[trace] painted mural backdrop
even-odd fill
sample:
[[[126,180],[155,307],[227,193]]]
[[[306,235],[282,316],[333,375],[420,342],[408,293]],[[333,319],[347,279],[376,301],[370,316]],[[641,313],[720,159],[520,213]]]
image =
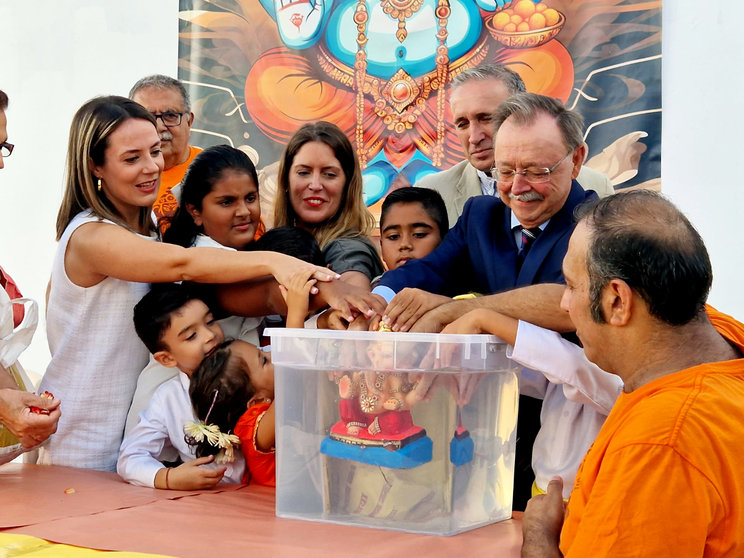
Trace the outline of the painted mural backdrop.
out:
[[[265,217],[272,202],[277,168],[285,142],[299,126],[308,121],[329,120],[340,126],[355,144],[363,167],[366,203],[375,210],[389,189],[408,184],[429,173],[452,166],[464,158],[452,124],[446,86],[460,71],[485,63],[503,63],[522,75],[528,90],[559,98],[584,115],[589,152],[588,165],[609,175],[617,189],[640,186],[660,189],[661,95],[661,1],[583,0],[378,0],[180,0],[179,76],[190,88],[196,117],[191,143],[203,147],[227,142],[248,152],[259,167]]]

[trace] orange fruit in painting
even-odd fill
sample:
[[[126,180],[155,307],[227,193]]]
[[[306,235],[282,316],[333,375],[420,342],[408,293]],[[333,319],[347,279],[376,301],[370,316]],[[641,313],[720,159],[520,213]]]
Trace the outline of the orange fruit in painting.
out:
[[[530,31],[530,26],[528,22],[527,21],[523,21],[523,22],[517,25],[517,29],[515,29],[519,32],[525,32]]]
[[[546,27],[546,20],[545,16],[541,13],[536,13],[529,17],[528,21],[529,25],[529,28],[534,30],[539,29]]]
[[[573,62],[570,55],[566,49],[559,41],[552,40],[536,48],[528,49],[507,49],[503,52],[501,63],[518,72],[523,79],[528,91],[561,99],[565,103],[571,94],[574,83],[574,73]]]
[[[492,21],[492,24],[495,29],[503,29],[506,24],[510,22],[510,16],[503,11],[496,13]]]
[[[523,19],[520,15],[516,14],[515,14],[511,16],[510,21],[516,26],[522,23]]]
[[[524,19],[528,19],[531,15],[535,13],[535,3],[531,0],[519,0],[513,7],[515,14],[519,15]]]
[[[545,18],[546,26],[551,26],[555,24],[559,21],[560,17],[559,12],[551,8],[547,8],[542,14]]]
[[[536,4],[535,8],[537,13],[540,13],[546,10],[547,9],[547,5],[543,2],[539,2],[541,3]]]
[[[515,24],[510,22],[511,23],[506,24],[503,29],[506,32],[515,32],[516,30],[516,26]]]

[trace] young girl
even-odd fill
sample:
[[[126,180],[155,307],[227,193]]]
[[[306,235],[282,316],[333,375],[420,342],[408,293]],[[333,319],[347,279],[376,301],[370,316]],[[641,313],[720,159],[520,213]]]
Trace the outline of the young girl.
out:
[[[224,144],[205,149],[191,163],[181,183],[180,204],[164,237],[164,241],[185,247],[198,246],[211,246],[231,248],[237,250],[245,250],[249,244],[262,235],[265,228],[262,222],[256,169],[249,157],[240,150]]]
[[[246,462],[246,472],[242,482],[275,486],[274,380],[273,375],[274,371],[270,356],[249,343],[237,340],[226,342],[205,359],[192,375],[189,392],[196,415],[201,422],[187,425],[186,429],[190,444],[196,446],[196,458],[217,454],[216,461],[231,459],[234,446],[239,443]]]
[[[261,215],[257,172],[250,158],[242,151],[227,145],[209,147],[198,154],[189,167],[181,183],[180,203],[163,238],[164,242],[186,247],[213,247],[241,251],[248,249],[264,231]],[[217,316],[226,338],[241,339],[259,345],[262,317]],[[211,291],[208,287],[199,294],[216,308]]]
[[[73,119],[68,150],[65,193],[57,218],[58,251],[53,265],[47,315],[47,329],[52,358],[39,388],[65,401],[57,432],[40,451],[40,462],[114,471],[127,415],[139,374],[147,362],[147,350],[135,334],[131,318],[133,307],[147,291],[149,283],[188,280],[207,283],[228,283],[272,275],[282,284],[298,269],[313,270],[319,280],[331,280],[329,271],[278,253],[248,253],[209,248],[187,248],[158,242],[150,211],[156,196],[164,161],[153,116],[143,107],[126,98],[113,96],[91,99],[80,108]]]

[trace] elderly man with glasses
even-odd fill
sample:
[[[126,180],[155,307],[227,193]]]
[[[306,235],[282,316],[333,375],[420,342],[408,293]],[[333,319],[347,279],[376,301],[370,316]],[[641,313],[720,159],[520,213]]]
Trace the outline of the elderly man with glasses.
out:
[[[533,321],[536,317],[522,313],[534,308],[542,325],[551,325],[548,319],[552,307],[557,325],[570,329],[559,309],[560,287],[554,283],[564,283],[561,265],[574,227],[573,214],[578,205],[597,198],[596,192],[585,190],[575,181],[587,152],[582,135],[584,122],[578,113],[568,110],[557,100],[530,93],[520,93],[504,101],[492,116],[494,128],[494,169],[499,197],[475,196],[466,202],[462,215],[438,247],[425,258],[414,260],[384,275],[373,292],[385,298],[389,304],[383,318],[394,330],[437,330],[474,308],[485,307],[509,313],[505,303],[519,306],[516,317]],[[540,401],[523,397],[520,402],[515,480],[515,509],[523,509],[532,486],[531,453],[533,441],[540,426]],[[492,294],[541,283],[545,289],[533,289],[528,297],[500,295],[452,302],[448,297],[469,292]]]
[[[163,75],[152,75],[140,79],[129,92],[129,98],[142,105],[155,116],[164,160],[164,169],[157,198],[153,206],[153,210],[159,222],[163,216],[171,217],[179,204],[170,189],[180,183],[190,163],[201,149],[189,145],[190,133],[194,118],[188,94],[184,86],[179,80]]]
[[[455,131],[467,158],[446,170],[428,175],[417,181],[414,186],[437,190],[442,196],[446,205],[450,227],[454,226],[469,198],[478,195],[497,195],[495,188],[496,180],[489,173],[494,164],[492,115],[501,103],[510,96],[527,91],[521,76],[502,64],[484,64],[463,71],[454,77],[449,87],[449,102]],[[601,198],[615,192],[608,176],[584,166],[575,180],[585,189],[594,190]]]

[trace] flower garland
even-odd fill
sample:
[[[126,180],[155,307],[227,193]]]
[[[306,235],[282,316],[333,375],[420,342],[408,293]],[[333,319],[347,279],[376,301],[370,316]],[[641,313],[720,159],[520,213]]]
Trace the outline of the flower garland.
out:
[[[185,423],[184,430],[188,442],[195,444],[202,443],[205,439],[211,446],[221,448],[215,457],[215,462],[220,464],[233,462],[235,459],[234,447],[240,445],[240,439],[237,435],[221,432],[219,427],[215,424],[207,424],[210,415],[218,395],[218,390],[215,388],[213,399],[204,421]]]

